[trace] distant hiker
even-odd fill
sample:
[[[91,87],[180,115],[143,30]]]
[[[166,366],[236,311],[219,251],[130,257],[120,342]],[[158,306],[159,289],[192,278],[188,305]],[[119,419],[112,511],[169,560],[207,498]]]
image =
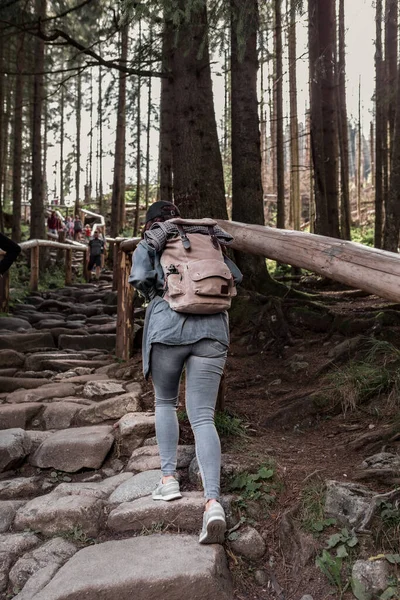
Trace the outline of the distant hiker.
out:
[[[72,239],[74,238],[74,223],[73,218],[69,216],[66,220],[66,233],[69,238]]]
[[[146,379],[151,373],[155,394],[156,433],[161,459],[162,478],[152,495],[153,499],[168,501],[182,497],[176,476],[179,429],[177,411],[180,380],[184,366],[186,370],[186,411],[195,436],[196,454],[204,487],[205,507],[202,530],[199,539],[200,543],[223,543],[226,527],[225,514],[220,502],[220,480],[221,450],[219,437],[214,422],[214,414],[220,381],[226,360],[229,343],[229,326],[226,308],[235,292],[234,284],[241,281],[242,275],[234,263],[223,254],[221,246],[229,245],[234,239],[210,220],[194,220],[188,225],[182,220],[169,221],[180,215],[177,207],[170,202],[158,201],[147,210],[144,237],[133,254],[133,263],[129,282],[150,302],[146,312],[143,343],[143,368]],[[196,294],[197,298],[192,305],[174,304],[175,299],[181,299],[188,294]],[[184,257],[182,261],[173,259],[172,255]],[[199,250],[200,246],[204,251],[203,256]]]
[[[62,228],[60,219],[59,219],[54,210],[53,210],[47,220],[47,224],[48,230],[49,233],[58,235],[58,231]]]
[[[21,251],[21,247],[13,241],[4,235],[5,234],[0,233],[0,249],[6,252],[6,253],[2,259],[0,259],[0,278],[4,275],[16,259]]]
[[[89,274],[90,274],[94,266],[96,267],[95,272],[95,276],[97,280],[99,279],[101,266],[101,256],[104,251],[104,241],[101,239],[99,237],[98,231],[96,230],[93,237],[89,242],[89,255],[88,270]]]
[[[85,239],[88,242],[90,240],[91,234],[91,228],[89,224],[88,223],[85,227],[84,231]]]
[[[81,241],[81,236],[83,228],[83,224],[81,219],[80,219],[79,215],[75,215],[74,226],[74,240],[77,241]]]

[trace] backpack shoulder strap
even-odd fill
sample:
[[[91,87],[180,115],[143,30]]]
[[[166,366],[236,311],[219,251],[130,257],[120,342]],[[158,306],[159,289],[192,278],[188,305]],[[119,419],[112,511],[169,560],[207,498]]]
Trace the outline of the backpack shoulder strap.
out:
[[[190,241],[187,236],[182,225],[178,224],[176,224],[183,246],[186,251],[189,251],[191,247],[191,245]]]

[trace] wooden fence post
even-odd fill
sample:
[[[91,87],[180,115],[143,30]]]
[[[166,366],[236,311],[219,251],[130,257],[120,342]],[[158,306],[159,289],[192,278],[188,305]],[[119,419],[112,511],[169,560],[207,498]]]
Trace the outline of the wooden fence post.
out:
[[[128,283],[128,279],[130,271],[130,262],[127,254],[121,249],[119,249],[116,262],[114,268],[117,272],[117,323],[116,346],[116,357],[125,360],[129,360],[133,344],[133,335],[134,331],[133,324],[133,288]]]
[[[120,267],[119,266],[118,258],[120,249],[120,244],[119,242],[115,242],[114,241],[112,250],[113,262],[113,273],[112,290],[115,291],[118,289],[118,271]]]
[[[65,259],[65,285],[67,286],[72,284],[72,250],[68,249],[66,250]]]
[[[4,313],[8,313],[9,303],[9,273],[8,271],[2,275],[4,276],[0,276],[0,312]]]
[[[83,250],[83,260],[82,269],[83,278],[87,281],[89,281],[90,274],[88,271],[88,250]]]
[[[31,261],[30,270],[31,268],[30,277],[30,291],[38,291],[39,275],[39,256],[40,254],[39,249],[39,245],[32,246],[30,255]]]
[[[57,253],[57,264],[61,264],[64,260],[64,253],[63,249],[59,249]],[[66,234],[65,230],[60,230],[58,233],[58,241],[61,243],[65,243]]]

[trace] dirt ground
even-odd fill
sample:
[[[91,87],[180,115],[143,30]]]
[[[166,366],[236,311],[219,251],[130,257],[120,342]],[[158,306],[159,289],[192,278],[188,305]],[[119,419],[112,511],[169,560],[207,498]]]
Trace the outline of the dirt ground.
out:
[[[232,340],[226,370],[225,410],[230,414],[240,418],[246,426],[246,437],[222,437],[223,452],[234,454],[245,463],[248,458],[261,464],[272,463],[276,472],[276,500],[267,508],[256,512],[256,518],[248,519],[263,536],[268,550],[259,562],[246,561],[231,550],[228,541],[227,551],[236,586],[236,600],[260,599],[300,600],[304,594],[311,594],[314,600],[329,598],[355,598],[349,591],[341,596],[315,565],[315,558],[324,546],[329,530],[318,535],[304,534],[299,550],[295,540],[298,532],[287,532],[283,527],[284,515],[295,514],[305,488],[312,483],[320,484],[328,480],[353,481],[353,474],[364,458],[382,449],[371,451],[367,448],[353,449],[350,443],[360,436],[393,421],[393,410],[377,410],[375,405],[384,401],[378,398],[354,411],[343,413],[342,409],[309,414],[306,399],[321,386],[323,374],[340,369],[340,365],[326,367],[331,349],[353,336],[330,331],[317,332],[306,327],[289,326],[292,341],[288,345],[268,344],[269,334],[256,318],[232,327]],[[391,304],[374,296],[364,296],[342,290],[325,290],[318,296],[329,310],[343,318],[357,319],[367,317],[369,313],[394,308]],[[180,425],[182,441],[191,442],[191,433],[188,424],[184,422]],[[378,491],[388,491],[388,487],[369,481],[365,484]],[[400,327],[390,327],[390,337],[400,339]],[[297,372],[290,366],[294,360],[303,364]],[[400,440],[396,441],[389,449],[400,451]],[[255,581],[255,573],[261,569],[264,579]],[[362,333],[366,336],[376,335],[373,329]],[[297,525],[301,534],[301,517]],[[287,406],[294,407],[285,412]]]

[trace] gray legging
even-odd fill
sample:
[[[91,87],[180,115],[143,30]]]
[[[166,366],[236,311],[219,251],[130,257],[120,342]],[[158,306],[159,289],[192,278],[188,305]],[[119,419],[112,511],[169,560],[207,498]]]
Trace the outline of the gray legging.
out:
[[[155,391],[156,403],[156,434],[160,453],[162,474],[166,476],[175,474],[177,462],[177,449],[179,437],[179,428],[176,412],[178,401],[179,385],[183,367],[186,366],[186,410],[195,438],[196,454],[202,479],[206,499],[219,498],[220,490],[220,478],[221,450],[219,437],[214,424],[214,414],[219,385],[226,360],[227,346],[208,337],[193,344],[175,346],[157,343],[152,345],[151,360],[151,374]]]

